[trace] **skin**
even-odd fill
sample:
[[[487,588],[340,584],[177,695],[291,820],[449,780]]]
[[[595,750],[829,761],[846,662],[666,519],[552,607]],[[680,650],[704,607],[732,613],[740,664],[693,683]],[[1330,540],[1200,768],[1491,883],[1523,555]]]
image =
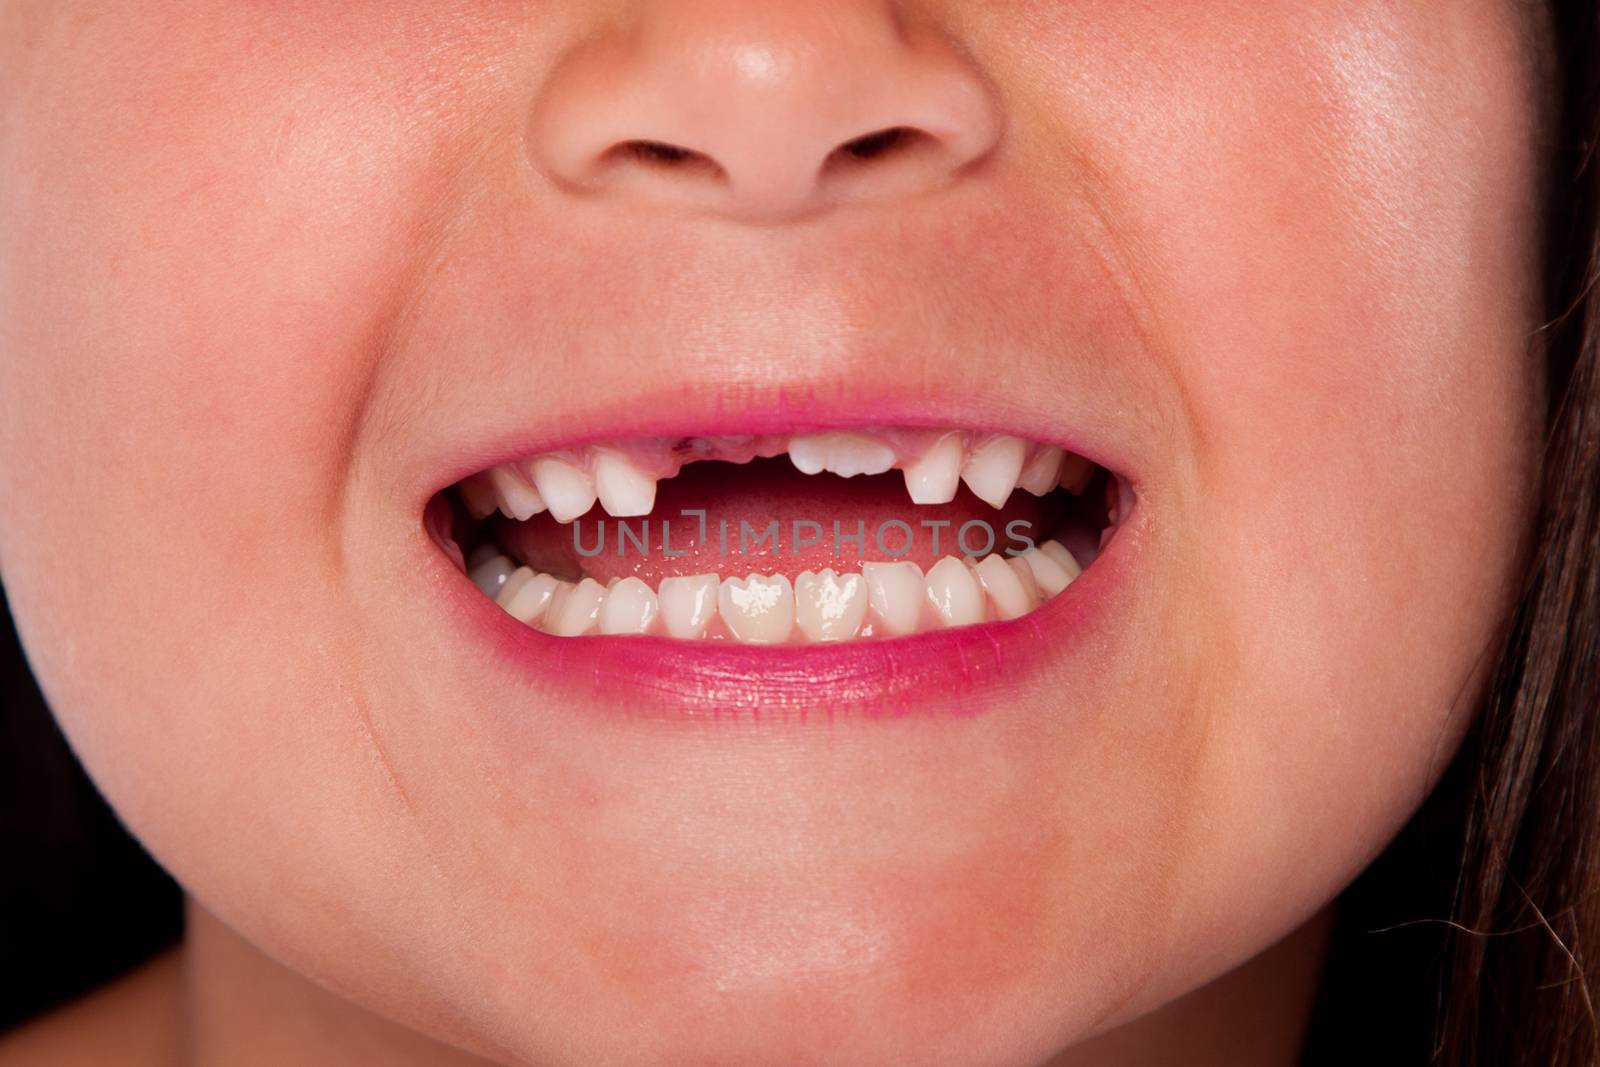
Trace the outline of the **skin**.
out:
[[[763,114],[822,114],[824,59],[868,87],[913,45],[886,32],[886,5],[782,3],[17,3],[0,14],[0,564],[30,657],[73,747],[128,825],[191,894],[184,963],[150,980],[175,1007],[151,1055],[203,1062],[656,1063],[1128,1064],[1171,1060],[1291,1063],[1314,988],[1330,904],[1416,808],[1457,746],[1510,588],[1527,511],[1541,383],[1527,342],[1537,305],[1535,78],[1519,9],[1508,2],[905,3],[906,18],[952,46],[1002,122],[990,155],[956,180],[823,204],[669,184],[658,175],[587,198],[553,180],[530,114],[599,123],[605,100],[555,63],[582,39],[597,83],[711,90],[697,120],[735,152]],[[1106,610],[1091,673],[1064,659],[968,720],[705,731],[584,714],[498,672],[474,636],[453,631],[414,565],[424,547],[416,479],[460,444],[692,389],[843,394],[885,365],[911,391],[1023,394],[1028,413],[1094,425],[1115,438],[1140,475],[1131,577]],[[791,60],[766,98],[730,73],[739,41]]]

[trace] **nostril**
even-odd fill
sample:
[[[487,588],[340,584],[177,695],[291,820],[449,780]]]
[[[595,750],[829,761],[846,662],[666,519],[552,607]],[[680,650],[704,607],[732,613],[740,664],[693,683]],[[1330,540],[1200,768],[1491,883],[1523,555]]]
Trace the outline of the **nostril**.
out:
[[[895,126],[862,136],[845,143],[835,150],[834,156],[846,156],[857,159],[868,160],[908,146],[914,141],[927,135],[904,126]]]
[[[634,139],[620,142],[607,149],[601,156],[601,163],[607,165],[632,163],[653,169],[687,172],[700,171],[715,177],[726,179],[726,171],[714,158],[702,152],[666,142]]]

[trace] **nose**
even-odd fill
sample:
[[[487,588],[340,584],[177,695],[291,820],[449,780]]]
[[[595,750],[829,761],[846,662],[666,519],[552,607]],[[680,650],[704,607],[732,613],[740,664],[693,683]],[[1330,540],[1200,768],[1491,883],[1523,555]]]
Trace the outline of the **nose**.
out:
[[[905,24],[887,0],[642,0],[619,22],[610,23],[564,56],[540,90],[529,120],[529,150],[536,166],[567,191],[639,202],[664,203],[751,221],[783,221],[841,204],[915,195],[957,182],[990,154],[1003,128],[1000,107],[980,69],[937,30]]]

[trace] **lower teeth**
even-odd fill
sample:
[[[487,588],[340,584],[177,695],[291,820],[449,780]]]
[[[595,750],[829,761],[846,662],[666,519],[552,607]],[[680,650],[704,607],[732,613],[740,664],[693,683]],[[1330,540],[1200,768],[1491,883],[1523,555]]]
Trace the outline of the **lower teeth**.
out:
[[[708,574],[663,579],[656,590],[637,577],[614,578],[606,585],[590,577],[572,583],[518,564],[490,548],[469,560],[469,576],[479,589],[520,622],[555,636],[652,635],[694,640],[726,640],[754,644],[801,644],[904,635],[1017,618],[1062,592],[1082,572],[1078,561],[1058,541],[1048,541],[1017,555],[991,554],[981,560],[945,555],[924,572],[915,562],[863,563],[861,572],[804,571],[792,581],[786,576],[752,574],[742,579]]]

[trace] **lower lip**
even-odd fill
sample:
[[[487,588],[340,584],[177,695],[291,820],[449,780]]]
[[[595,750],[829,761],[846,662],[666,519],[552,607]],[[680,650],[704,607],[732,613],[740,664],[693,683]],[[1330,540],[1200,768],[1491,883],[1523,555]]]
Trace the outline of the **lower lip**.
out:
[[[814,718],[970,718],[1005,704],[1007,696],[1050,671],[1090,669],[1087,659],[1098,643],[1085,639],[1104,626],[1114,592],[1122,586],[1132,552],[1127,528],[1121,528],[1081,577],[1037,610],[1020,618],[890,639],[868,639],[834,644],[767,646],[629,636],[555,637],[516,621],[485,596],[428,539],[450,622],[485,639],[508,676],[573,708],[635,718],[697,722],[805,722]]]

